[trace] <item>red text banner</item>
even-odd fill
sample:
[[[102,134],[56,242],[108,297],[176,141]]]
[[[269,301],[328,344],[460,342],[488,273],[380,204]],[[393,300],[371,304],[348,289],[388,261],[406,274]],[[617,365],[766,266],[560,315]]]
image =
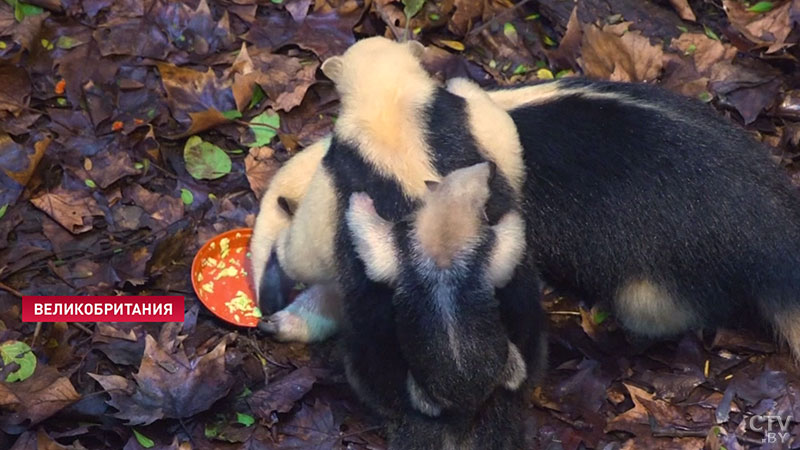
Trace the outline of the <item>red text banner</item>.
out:
[[[184,297],[180,296],[23,296],[22,303],[22,322],[182,322],[184,318]]]

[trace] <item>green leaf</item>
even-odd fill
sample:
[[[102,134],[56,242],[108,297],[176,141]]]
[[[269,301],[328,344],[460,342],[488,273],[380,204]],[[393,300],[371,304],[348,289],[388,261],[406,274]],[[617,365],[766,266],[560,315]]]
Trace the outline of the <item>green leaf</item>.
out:
[[[5,204],[1,207],[0,208],[0,219],[2,219],[6,213],[9,206],[9,204]]]
[[[706,25],[704,25],[704,31],[706,36],[714,40],[715,40],[719,41],[720,39],[718,35],[709,27]]]
[[[47,50],[53,50],[54,48],[54,44],[47,39],[43,38],[40,41],[41,45]]]
[[[90,179],[86,179],[85,182],[86,186],[93,189],[97,187],[96,183],[92,180]]]
[[[263,90],[260,85],[256,84],[253,91],[253,94],[247,109],[251,109],[256,106],[259,102],[265,98],[265,94]]]
[[[676,27],[679,30],[685,33],[688,32],[688,28],[685,26],[680,25]]]
[[[193,194],[190,190],[183,188],[181,190],[181,198],[184,204],[186,205],[190,205],[192,204],[194,199]]]
[[[608,317],[609,313],[605,311],[597,310],[594,314],[592,319],[595,324],[598,325],[602,324]]]
[[[247,427],[252,426],[255,422],[255,421],[254,417],[248,414],[242,413],[238,413],[237,411],[237,422]]]
[[[761,1],[746,9],[750,12],[763,13],[768,12],[773,9],[774,5],[773,2],[767,1]]]
[[[78,46],[84,43],[68,36],[60,36],[57,40],[55,45],[59,48],[64,49],[70,49]]]
[[[206,425],[204,431],[204,433],[205,437],[210,439],[213,438],[217,437],[219,433],[218,429],[217,424],[213,424],[215,425]]]
[[[43,9],[37,6],[21,2],[17,0],[5,0],[7,4],[8,4],[14,8],[14,14],[15,18],[18,22],[22,22],[26,17],[37,15],[43,13]]]
[[[706,103],[710,102],[713,98],[713,96],[709,91],[705,91],[698,94],[698,99],[703,102]]]
[[[232,164],[230,158],[222,149],[215,145],[202,140],[199,136],[192,136],[187,141],[184,148],[184,157],[186,168],[190,175],[196,179],[207,179],[211,180],[219,178],[231,172]]]
[[[543,40],[546,45],[551,46],[556,46],[557,44],[554,40],[547,35],[543,35]]]
[[[144,435],[137,431],[138,430],[133,429],[133,432],[135,437],[137,441],[142,447],[147,448],[151,448],[155,446],[155,444],[153,440]]]
[[[67,106],[68,104],[67,99],[63,97],[58,97],[56,100],[57,105],[63,107]]]
[[[222,112],[223,117],[224,117],[229,120],[232,120],[237,119],[242,117],[242,113],[235,109],[234,109]]]
[[[690,55],[695,53],[697,49],[696,45],[694,44],[690,44],[687,48],[685,52],[685,55]]]
[[[528,21],[540,19],[540,14],[536,13],[534,13],[525,17],[524,20]]]
[[[574,74],[574,72],[570,69],[566,69],[559,71],[555,76],[556,79],[560,79]]]
[[[272,3],[277,4],[282,4],[283,2],[283,0],[271,0]]]
[[[246,145],[249,147],[260,147],[269,144],[272,139],[276,136],[280,123],[280,117],[278,114],[264,112],[250,120],[250,127],[255,137],[255,142]]]
[[[401,0],[404,5],[404,13],[409,20],[416,15],[422,8],[424,6],[425,0]]]
[[[526,73],[527,73],[528,69],[525,65],[521,64],[519,64],[514,70],[512,74],[515,75],[522,75]]]
[[[437,21],[440,19],[440,15],[435,13],[432,13],[428,16],[431,21]]]
[[[9,383],[19,381],[23,381],[30,377],[34,372],[36,367],[37,362],[36,357],[29,346],[23,342],[10,340],[3,343],[0,347],[0,355],[5,366],[15,362],[20,367],[15,371],[10,373],[7,377],[5,381]]]
[[[3,50],[7,48],[7,43],[4,41],[0,41],[0,50]]]
[[[140,162],[136,162],[138,163],[134,163],[134,168],[137,170],[142,170],[144,168],[144,164]]]
[[[247,397],[251,396],[253,392],[252,391],[249,387],[245,386],[245,387],[241,393],[237,396],[237,399],[247,398]]]
[[[515,41],[518,37],[517,31],[515,27],[512,23],[508,22],[504,24],[503,28],[503,32],[506,37],[510,40]]]

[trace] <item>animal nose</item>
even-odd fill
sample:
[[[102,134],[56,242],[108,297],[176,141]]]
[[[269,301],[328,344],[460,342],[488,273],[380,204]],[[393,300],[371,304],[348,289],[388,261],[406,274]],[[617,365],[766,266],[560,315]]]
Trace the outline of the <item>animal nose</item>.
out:
[[[288,276],[282,268],[278,257],[274,250],[270,256],[264,273],[259,291],[259,306],[263,314],[270,315],[284,308],[289,302],[289,296],[294,285],[295,281]]]

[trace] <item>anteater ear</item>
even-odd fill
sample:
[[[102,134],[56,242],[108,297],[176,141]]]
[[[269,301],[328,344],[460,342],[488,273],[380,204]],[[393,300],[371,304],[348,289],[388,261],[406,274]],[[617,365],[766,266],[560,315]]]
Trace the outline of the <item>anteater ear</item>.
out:
[[[277,200],[278,205],[289,217],[293,217],[295,212],[297,208],[297,203],[294,201],[281,196]]]
[[[420,58],[423,56],[425,49],[424,45],[418,41],[411,40],[406,43],[409,47],[410,51],[415,57]]]
[[[424,182],[429,192],[435,192],[438,188],[440,186],[440,182],[431,180],[428,180]]]
[[[322,72],[330,79],[336,83],[339,79],[343,70],[343,59],[339,56],[334,56],[329,58],[324,61],[321,67]]]

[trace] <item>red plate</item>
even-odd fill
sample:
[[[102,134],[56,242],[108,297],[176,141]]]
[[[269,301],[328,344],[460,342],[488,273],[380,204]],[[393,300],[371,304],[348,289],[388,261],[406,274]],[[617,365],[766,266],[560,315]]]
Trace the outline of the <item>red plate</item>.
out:
[[[255,303],[255,296],[249,282],[248,273],[250,269],[249,244],[253,229],[241,228],[228,231],[217,236],[205,243],[195,256],[192,266],[192,283],[195,291],[201,301],[210,311],[223,320],[238,326],[254,327],[258,324],[261,314]]]

